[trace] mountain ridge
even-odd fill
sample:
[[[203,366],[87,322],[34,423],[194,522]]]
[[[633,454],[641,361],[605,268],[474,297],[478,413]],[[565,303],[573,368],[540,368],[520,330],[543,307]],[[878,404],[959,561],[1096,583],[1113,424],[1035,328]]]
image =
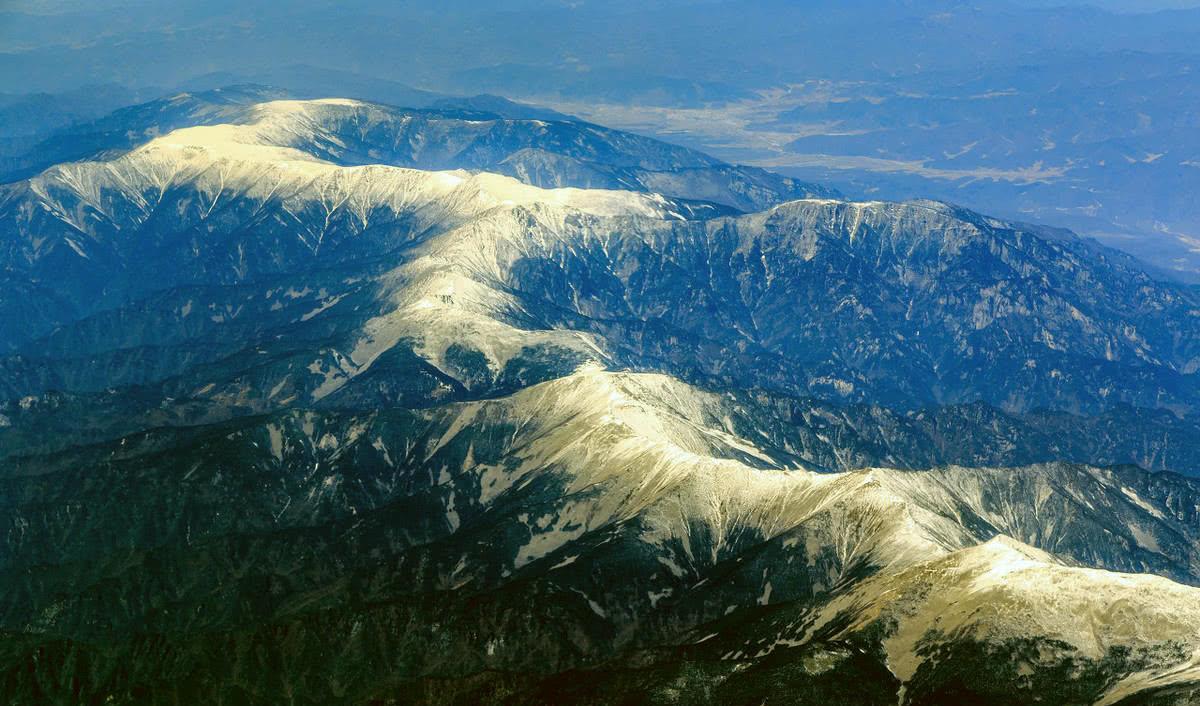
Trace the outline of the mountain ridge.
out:
[[[91,509],[72,526],[11,541],[1,575],[21,574],[22,557],[45,564],[23,589],[7,593],[2,614],[43,616],[22,631],[86,635],[54,616],[85,616],[113,580],[131,587],[155,580],[156,570],[225,546],[285,597],[296,590],[317,592],[280,603],[281,614],[265,606],[189,617],[187,606],[217,586],[180,575],[172,605],[143,614],[140,606],[102,617],[104,635],[120,635],[148,620],[175,653],[198,648],[183,635],[219,633],[239,625],[318,620],[332,609],[361,616],[396,610],[405,580],[428,586],[446,601],[480,600],[501,610],[496,627],[475,638],[494,646],[469,658],[458,641],[404,669],[437,675],[461,658],[457,673],[478,668],[523,672],[545,657],[552,672],[570,666],[594,670],[606,650],[663,640],[690,640],[725,668],[763,664],[795,651],[832,650],[825,659],[840,663],[840,644],[872,645],[873,610],[909,612],[892,604],[898,581],[932,581],[955,596],[960,566],[968,576],[1046,571],[1064,587],[1087,583],[1075,599],[1102,609],[1134,584],[1141,601],[1175,603],[1196,591],[1169,582],[1102,572],[1082,573],[999,533],[1006,512],[1033,522],[1035,543],[1055,546],[1072,564],[1116,566],[1129,558],[1129,547],[1100,528],[1089,540],[1074,509],[1106,497],[1129,513],[1121,530],[1131,544],[1156,542],[1147,557],[1166,550],[1169,531],[1143,529],[1172,518],[1200,494],[1194,480],[1181,484],[1182,498],[1127,490],[1122,474],[1060,465],[991,471],[994,489],[948,503],[943,491],[979,478],[978,468],[899,473],[878,468],[832,475],[753,468],[771,457],[745,440],[710,431],[694,395],[661,376],[584,371],[495,400],[465,403],[425,413],[327,415],[299,412],[202,431],[200,447],[123,442],[75,461],[64,458],[57,472],[29,475],[8,463],[3,479],[10,497],[56,499],[17,510],[31,529],[76,503]],[[1146,665],[1188,660],[1166,632],[1133,637],[1109,633],[1108,644],[1133,646],[1134,661],[1114,663],[1075,632],[1055,627],[1042,659],[1101,665],[1117,680]],[[362,607],[300,609],[345,570],[320,569],[332,541],[362,545],[349,561],[362,572],[392,551],[413,578],[361,585],[369,594],[385,592]],[[529,610],[512,603],[540,583],[561,617],[592,637],[566,654],[514,626]],[[911,698],[939,693],[926,672],[935,664],[943,671],[967,656],[928,660],[901,632],[885,641],[886,663]],[[151,563],[128,562],[120,551],[94,565],[62,560],[94,553],[114,532],[133,533]],[[174,484],[183,476],[201,493],[159,495],[162,510],[129,516],[128,490]],[[84,592],[61,607],[17,608],[65,581]],[[1047,634],[1003,617],[971,618],[1019,637]],[[1046,595],[1029,582],[1004,599],[1029,610]],[[349,615],[328,625],[349,644],[384,638],[373,630],[355,639]],[[619,572],[631,570],[632,591],[595,583],[594,571]],[[134,680],[144,698],[172,698],[178,689]],[[778,611],[799,612],[800,624],[773,638]],[[70,648],[79,659],[102,663],[105,657],[82,645]],[[1101,699],[1109,681],[1073,683]],[[248,578],[231,589],[249,599],[260,580]],[[747,623],[723,622],[730,600]],[[972,530],[958,516],[968,510],[986,523]],[[519,656],[528,638],[551,651]],[[400,610],[411,621],[428,609],[418,603]],[[21,641],[6,649],[7,660],[23,660]],[[1198,567],[1193,537],[1182,566]],[[387,640],[371,650],[413,649],[426,637],[404,648]],[[749,649],[743,631],[764,621]],[[40,647],[42,654],[59,654],[70,642]],[[1046,522],[1057,502],[1066,523]],[[199,678],[205,683],[224,683],[220,670]],[[773,677],[784,693],[802,683]],[[317,687],[307,696],[317,703],[329,694]],[[1083,480],[1108,489],[1103,496],[1079,483]],[[1187,636],[1189,617],[1172,617]],[[269,694],[270,682],[256,682],[255,693]],[[605,693],[595,675],[583,681]],[[792,563],[797,551],[814,564]],[[1195,520],[1169,521],[1195,530]],[[628,625],[609,634],[600,625]],[[1096,508],[1092,519],[1115,517]],[[732,674],[713,683],[736,684]],[[343,528],[321,540],[328,526]]]

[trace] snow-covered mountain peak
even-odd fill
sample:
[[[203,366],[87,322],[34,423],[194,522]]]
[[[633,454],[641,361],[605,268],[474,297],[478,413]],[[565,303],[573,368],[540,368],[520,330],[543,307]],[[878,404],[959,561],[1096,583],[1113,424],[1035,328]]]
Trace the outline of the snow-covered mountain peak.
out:
[[[1123,652],[1179,663],[1162,669],[1163,679],[1156,684],[1140,684],[1140,688],[1194,680],[1196,670],[1189,646],[1200,629],[1200,590],[1157,577],[1067,567],[1051,555],[1003,535],[895,573],[870,579],[826,606],[808,630],[811,636],[835,622],[844,626],[837,635],[843,638],[863,630],[882,629],[889,635],[883,642],[889,670],[907,686],[901,689],[901,704],[911,679],[930,664],[939,647],[965,640],[1002,645],[1037,635],[1050,642],[1039,650],[1027,668],[1037,669],[1065,661],[1084,659],[1101,661]],[[1127,695],[1137,688],[1120,690]]]
[[[364,109],[365,104],[341,98],[306,101],[276,101],[253,106],[248,122],[180,128],[151,141],[115,161],[166,163],[180,180],[215,163],[225,170],[220,188],[234,189],[254,183],[263,177],[254,166],[269,165],[288,177],[351,183],[363,174],[367,180],[394,181],[393,176],[412,171],[387,165],[343,166],[314,155],[313,144],[336,145],[342,142],[336,134],[328,131],[321,119],[321,112]],[[605,216],[634,214],[658,218],[670,217],[681,218],[663,196],[602,189],[557,188],[545,189],[525,184],[512,177],[484,172],[473,174],[459,170],[426,172],[436,187],[461,187],[475,190],[494,205],[506,206],[545,203]]]

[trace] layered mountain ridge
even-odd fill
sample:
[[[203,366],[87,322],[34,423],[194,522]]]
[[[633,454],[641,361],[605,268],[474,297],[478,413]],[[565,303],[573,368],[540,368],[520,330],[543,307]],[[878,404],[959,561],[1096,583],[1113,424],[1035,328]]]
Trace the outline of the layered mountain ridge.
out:
[[[1200,473],[1195,407],[1200,399],[1200,293],[1150,276],[1132,259],[1065,232],[999,221],[942,203],[843,202],[831,192],[587,123],[400,109],[345,100],[217,101],[188,96],[159,131],[163,103],[128,112],[144,142],[102,150],[2,187],[0,248],[7,294],[0,301],[0,464],[5,692],[17,701],[210,702],[623,703],[639,694],[651,703],[1062,703],[1183,704],[1197,695],[1200,484],[1175,472]]]
[[[27,577],[4,594],[10,631],[43,636],[35,644],[14,635],[6,652],[15,694],[53,693],[55,664],[88,663],[103,677],[97,688],[119,699],[269,699],[287,688],[300,700],[358,699],[390,690],[370,679],[339,693],[331,686],[364,669],[411,679],[452,679],[464,703],[497,689],[519,702],[556,699],[552,673],[583,668],[571,689],[589,685],[595,698],[618,700],[656,670],[669,683],[680,666],[708,672],[716,701],[749,700],[759,687],[737,675],[742,668],[764,673],[784,693],[837,694],[773,664],[787,654],[852,680],[872,659],[889,677],[877,703],[893,703],[901,686],[910,700],[941,699],[977,668],[958,634],[977,625],[993,663],[1039,672],[1071,664],[1078,673],[1068,687],[1097,700],[1144,671],[1187,664],[1197,621],[1184,612],[1197,590],[1156,578],[1065,568],[1062,563],[1166,574],[1191,584],[1200,580],[1195,511],[1199,487],[1180,478],[1058,464],[1020,469],[865,470],[829,476],[789,467],[786,451],[757,445],[723,427],[720,399],[659,376],[585,371],[502,398],[423,411],[333,415],[308,412],[192,432],[152,432],[88,451],[9,464],[4,487],[19,509],[10,515],[4,574]],[[165,665],[141,655],[149,650],[187,666],[190,682],[163,681]],[[1097,614],[1096,633],[1078,630],[1075,619],[1034,626],[1046,616]],[[1186,668],[1153,687],[1170,692],[1193,682]],[[960,596],[991,611],[944,613]],[[1031,694],[1032,682],[999,688],[994,696]],[[94,554],[98,539],[138,550]],[[216,648],[246,655],[230,662],[203,656]],[[263,675],[234,687],[231,668]],[[311,645],[294,654],[273,633]],[[108,670],[117,663],[137,665],[129,676]],[[197,575],[193,562],[225,567]],[[1052,557],[1005,535],[1056,551]],[[116,609],[119,595],[144,597]],[[894,635],[887,615],[903,616]]]

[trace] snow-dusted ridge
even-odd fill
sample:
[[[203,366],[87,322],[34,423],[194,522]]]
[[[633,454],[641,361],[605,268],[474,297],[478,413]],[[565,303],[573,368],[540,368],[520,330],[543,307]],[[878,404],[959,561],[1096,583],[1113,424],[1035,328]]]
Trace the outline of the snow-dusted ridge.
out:
[[[730,428],[722,398],[660,375],[608,373],[590,366],[569,377],[529,388],[507,399],[458,406],[433,451],[504,418],[520,420],[506,466],[463,467],[465,473],[478,474],[481,502],[490,503],[531,483],[534,476],[547,471],[566,474],[567,497],[592,489],[588,504],[569,503],[546,524],[530,525],[530,540],[516,552],[515,567],[568,549],[573,540],[608,525],[639,519],[643,541],[658,547],[672,571],[695,577],[739,552],[747,535],[782,549],[778,560],[815,562],[824,552],[833,552],[830,586],[864,568],[875,576],[846,590],[804,621],[806,633],[780,637],[779,646],[803,647],[818,636],[835,641],[884,624],[888,668],[903,684],[912,679],[936,643],[952,644],[963,637],[999,644],[1024,639],[1053,641],[1031,670],[1067,659],[1104,660],[1112,650],[1130,649],[1134,654],[1180,653],[1180,661],[1122,682],[1102,703],[1116,703],[1116,694],[1195,681],[1193,653],[1200,648],[1200,590],[1153,575],[1120,573],[1080,567],[1098,554],[1098,545],[1075,545],[1069,515],[1057,515],[1055,508],[1121,502],[1126,531],[1139,538],[1172,531],[1162,524],[1173,511],[1140,498],[1111,473],[1091,468],[940,469],[917,473],[875,468],[829,475],[786,466]],[[787,601],[799,587],[790,586],[765,565],[760,603]],[[1020,534],[1046,548],[1041,550],[1010,537]],[[832,621],[844,626],[831,635],[826,628]]]
[[[809,628],[809,635],[817,633],[836,617],[848,623],[834,640],[879,623],[893,626],[890,636],[883,642],[890,671],[905,684],[915,676],[934,644],[951,644],[962,637],[983,641],[1029,640],[1032,636],[1059,642],[1057,650],[1045,650],[1025,668],[1031,671],[1057,662],[1065,657],[1102,660],[1113,650],[1151,651],[1166,646],[1181,653],[1182,659],[1145,674],[1131,675],[1113,686],[1096,704],[1112,704],[1142,689],[1192,683],[1197,679],[1194,652],[1200,628],[1200,591],[1154,576],[1118,573],[1067,567],[1050,555],[1001,535],[992,540],[898,572],[869,580],[825,606]],[[899,703],[905,703],[903,686]]]
[[[204,201],[204,216],[213,214],[221,198],[245,197],[261,203],[278,198],[289,211],[300,211],[304,202],[318,202],[330,214],[342,208],[354,215],[364,229],[370,225],[370,213],[384,204],[397,214],[417,204],[438,201],[454,204],[469,216],[491,207],[547,203],[601,215],[637,215],[669,218],[669,205],[659,196],[593,189],[540,189],[499,174],[455,172],[426,172],[385,165],[343,166],[329,162],[293,145],[337,140],[318,128],[322,108],[361,105],[350,100],[328,99],[313,101],[278,101],[256,105],[249,112],[246,122],[176,129],[110,161],[78,163],[53,167],[30,181],[30,189],[41,199],[41,205],[76,229],[87,233],[94,227],[61,199],[72,197],[123,227],[137,226],[104,208],[106,203],[123,194],[141,208],[130,215],[146,217],[168,189],[184,187],[196,190]]]
[[[318,462],[306,502],[287,505],[280,517],[301,523],[313,503],[333,503],[354,484],[336,473],[340,459],[371,457],[387,465],[410,488],[425,476],[444,513],[444,530],[450,538],[490,521],[507,540],[468,550],[448,562],[444,585],[469,586],[491,573],[563,582],[588,614],[615,625],[640,625],[638,615],[707,600],[718,603],[712,618],[760,605],[782,609],[786,626],[748,614],[748,629],[696,626],[696,641],[719,662],[743,665],[881,636],[887,669],[901,682],[900,703],[918,673],[938,667],[938,654],[975,641],[989,646],[1006,668],[1040,670],[1068,663],[1097,664],[1126,649],[1147,672],[1116,665],[1112,683],[1099,691],[1119,695],[1194,681],[1193,651],[1200,649],[1200,589],[1153,576],[1098,570],[1087,565],[1123,566],[1126,537],[1148,541],[1187,531],[1171,501],[1141,497],[1113,471],[1057,464],[1015,469],[942,468],[917,473],[872,467],[844,473],[815,473],[799,467],[743,434],[727,398],[660,374],[613,373],[589,363],[575,373],[495,399],[448,405],[424,411],[420,437],[391,434],[369,415],[324,430],[310,417],[297,414],[238,434],[268,466]],[[620,543],[617,556],[649,556],[656,570],[620,576],[638,588],[637,595],[593,583],[588,565],[607,565],[603,545]],[[1038,644],[1034,660],[1004,652],[1013,640]],[[1079,533],[1096,521],[1102,524],[1090,536]],[[1180,562],[1200,567],[1194,552]]]

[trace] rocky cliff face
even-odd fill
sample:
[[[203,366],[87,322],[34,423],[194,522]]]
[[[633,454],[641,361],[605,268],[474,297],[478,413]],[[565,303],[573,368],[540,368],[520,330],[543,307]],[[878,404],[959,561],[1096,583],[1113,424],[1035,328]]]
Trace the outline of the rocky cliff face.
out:
[[[189,98],[111,119],[165,124],[150,140],[7,185],[0,201],[0,253],[5,269],[0,387],[0,687],[11,702],[232,703],[858,703],[1186,703],[1196,695],[1200,623],[1200,485],[1178,472],[1200,472],[1197,424],[1200,296],[1146,275],[1134,261],[1066,233],[1002,222],[938,203],[852,203],[806,194],[802,186],[656,142],[584,124],[389,108],[339,100],[205,103]]]

